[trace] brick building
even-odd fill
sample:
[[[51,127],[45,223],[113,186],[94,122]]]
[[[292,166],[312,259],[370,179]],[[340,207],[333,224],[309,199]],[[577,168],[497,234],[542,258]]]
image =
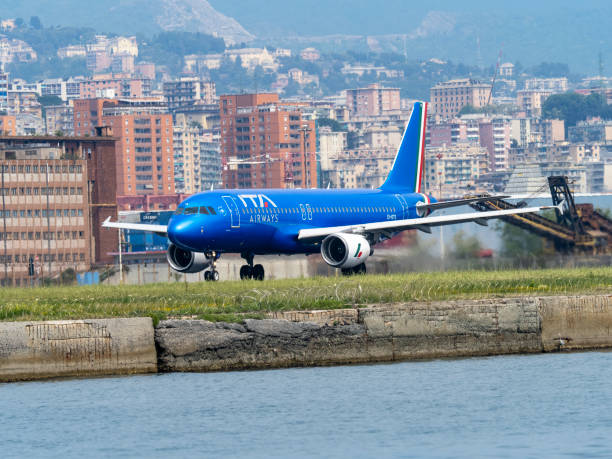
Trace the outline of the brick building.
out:
[[[102,229],[101,224],[108,217],[117,218],[114,165],[115,139],[107,137],[82,138],[41,136],[37,137],[0,137],[0,171],[2,183],[0,190],[0,277],[4,285],[27,285],[37,278],[54,277],[69,267],[77,271],[89,270],[92,265],[111,263],[113,258],[108,255],[117,245],[117,233]],[[34,276],[29,273],[30,261],[35,269]]]
[[[315,187],[317,183],[316,146],[315,122],[304,119],[298,105],[281,102],[277,94],[244,94],[242,95],[223,95],[220,99],[221,139],[221,156],[224,164],[223,177],[223,186],[227,188],[288,188],[299,187],[306,188]]]
[[[166,195],[174,194],[173,126],[171,114],[166,113],[168,107],[155,100],[136,100],[132,101],[109,99],[74,100],[74,123],[76,136],[95,132],[96,127],[105,126],[110,128],[111,132],[117,139],[116,157],[117,195],[126,196],[134,196],[147,194]]]
[[[0,135],[12,135],[12,136],[16,135],[16,117],[12,115],[0,115]]]

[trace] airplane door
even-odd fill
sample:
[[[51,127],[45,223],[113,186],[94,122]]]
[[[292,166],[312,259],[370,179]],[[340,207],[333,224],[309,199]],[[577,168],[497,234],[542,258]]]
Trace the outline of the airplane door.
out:
[[[398,201],[399,202],[402,209],[402,214],[401,219],[406,219],[409,217],[408,212],[408,205],[405,199],[402,195],[398,194],[394,195]]]
[[[233,197],[229,196],[221,196],[229,210],[230,214],[231,228],[240,228],[240,215],[238,207]]]

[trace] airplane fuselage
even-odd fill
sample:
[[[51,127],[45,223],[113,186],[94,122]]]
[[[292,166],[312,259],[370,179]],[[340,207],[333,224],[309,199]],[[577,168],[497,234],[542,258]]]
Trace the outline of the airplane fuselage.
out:
[[[417,204],[434,201],[431,197],[418,193],[391,193],[376,189],[341,189],[283,190],[273,189],[241,190],[212,191],[196,194],[181,203],[168,224],[168,236],[171,242],[183,249],[198,252],[237,253],[249,252],[253,254],[277,254],[315,253],[320,251],[319,244],[305,243],[296,239],[300,230],[309,228],[343,226],[374,222],[400,220],[420,217]]]

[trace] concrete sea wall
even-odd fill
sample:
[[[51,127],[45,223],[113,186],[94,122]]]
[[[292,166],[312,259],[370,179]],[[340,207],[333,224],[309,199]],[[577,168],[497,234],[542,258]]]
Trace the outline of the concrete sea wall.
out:
[[[106,319],[33,322],[0,322],[0,381],[11,381],[38,379],[54,377],[105,375],[157,372],[157,363],[153,327],[151,318],[130,318],[128,319]]]
[[[376,362],[431,358],[474,356],[612,348],[612,296],[594,296],[497,298],[493,299],[378,305],[361,308],[320,311],[274,312],[264,320],[246,319],[241,324],[208,322],[203,320],[163,320],[154,328],[150,318],[39,322],[0,323],[0,382],[62,376],[138,373],[161,371],[210,371]]]

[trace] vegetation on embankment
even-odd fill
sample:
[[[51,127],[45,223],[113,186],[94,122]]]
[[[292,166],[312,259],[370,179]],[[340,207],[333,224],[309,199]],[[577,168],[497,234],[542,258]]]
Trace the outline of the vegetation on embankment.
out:
[[[88,286],[33,288],[3,288],[0,300],[0,320],[6,321],[151,316],[155,321],[169,317],[192,316],[214,321],[236,321],[248,317],[260,317],[268,311],[291,310],[333,309],[371,304],[456,299],[472,299],[524,295],[551,295],[612,293],[612,267],[597,268],[530,270],[440,272],[346,277],[323,277],[266,281],[241,281],[151,284],[140,286]]]

